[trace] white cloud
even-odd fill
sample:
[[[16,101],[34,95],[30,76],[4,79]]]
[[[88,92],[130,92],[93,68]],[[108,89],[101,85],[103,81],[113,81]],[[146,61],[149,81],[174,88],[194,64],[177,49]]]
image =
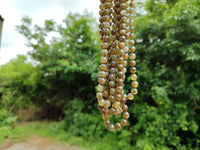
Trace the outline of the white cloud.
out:
[[[0,65],[4,64],[10,60],[10,59],[15,58],[17,54],[26,54],[26,52],[31,49],[24,46],[25,40],[25,38],[16,31],[15,28],[16,25],[20,25],[20,21],[22,17],[23,16],[28,15],[33,18],[33,23],[38,25],[43,26],[44,22],[44,20],[48,19],[52,19],[56,21],[57,23],[61,24],[62,20],[66,17],[69,12],[73,12],[73,13],[77,12],[82,13],[86,8],[89,12],[93,12],[96,17],[98,17],[99,5],[99,0],[0,0],[0,14],[5,20],[4,19],[3,32],[2,41],[0,53]]]

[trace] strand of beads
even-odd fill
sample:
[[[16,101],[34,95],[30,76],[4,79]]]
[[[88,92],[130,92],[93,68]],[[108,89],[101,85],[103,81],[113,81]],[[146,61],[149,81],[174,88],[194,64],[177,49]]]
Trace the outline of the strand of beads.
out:
[[[102,117],[105,121],[104,124],[112,131],[116,129],[118,130],[121,129],[121,126],[125,126],[127,123],[127,119],[129,118],[128,107],[125,103],[126,103],[127,99],[132,100],[137,93],[137,88],[138,84],[136,80],[137,79],[135,66],[136,64],[134,59],[136,58],[134,51],[135,51],[134,44],[134,33],[133,35],[134,28],[132,27],[133,23],[133,0],[129,1],[130,0],[101,0],[100,11],[100,25],[99,25],[102,44],[101,46],[102,50],[101,56],[101,62],[99,76],[98,80],[99,84],[97,88],[98,92],[97,94],[98,102],[98,107],[101,111]],[[130,53],[130,70],[132,74],[131,76],[133,89],[131,91],[127,96],[124,92],[124,85],[127,62],[128,56],[128,50]],[[120,116],[123,112],[123,118],[120,123],[111,124],[108,118],[113,115]]]

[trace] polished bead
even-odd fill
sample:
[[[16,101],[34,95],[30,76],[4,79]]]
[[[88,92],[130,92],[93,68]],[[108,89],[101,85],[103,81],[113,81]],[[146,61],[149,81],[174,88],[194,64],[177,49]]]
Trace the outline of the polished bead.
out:
[[[124,104],[128,101],[127,100],[124,96],[121,101],[122,104]]]
[[[118,64],[117,67],[119,71],[122,71],[124,67],[122,64]]]
[[[121,111],[118,109],[116,109],[115,115],[117,116],[121,116]],[[119,107],[120,107],[120,106],[119,105]]]
[[[105,78],[106,76],[106,72],[104,71],[100,71],[99,74],[100,79],[101,78]]]
[[[114,74],[116,71],[116,69],[114,68],[110,68],[110,74]]]
[[[134,67],[130,67],[130,71],[133,75],[134,74],[136,73],[136,68]]]
[[[103,108],[103,106],[98,105],[97,109],[98,108],[100,110],[104,109]]]
[[[112,42],[111,45],[112,48],[116,48],[117,45],[116,42]]]
[[[110,41],[110,37],[105,35],[103,37],[103,42],[109,42]]]
[[[130,8],[129,11],[129,13],[133,13],[134,12],[134,8]]]
[[[130,53],[130,55],[129,55],[131,60],[135,59],[136,57],[135,53]]]
[[[102,43],[101,46],[102,49],[108,49],[109,48],[109,44],[105,42],[106,43]]]
[[[102,56],[104,57],[108,56],[108,50],[103,49],[101,53]]]
[[[127,120],[123,119],[121,121],[121,125],[123,126],[127,125]]]
[[[124,73],[121,71],[120,70],[117,74],[118,77],[121,78],[123,77]]]
[[[136,61],[134,60],[130,60],[130,62],[129,63],[131,67],[134,67],[136,65]]]
[[[137,79],[137,75],[135,74],[133,74],[130,76],[131,80],[136,81]]]
[[[108,127],[109,125],[110,127],[110,122],[111,121],[108,120],[104,121],[104,125]]]
[[[129,42],[130,46],[132,46],[136,43],[135,42],[134,40],[130,40]]]
[[[119,41],[121,42],[125,42],[126,38],[125,36],[120,36]]]
[[[111,102],[109,100],[105,100],[105,107],[107,107],[107,108],[111,106]]]
[[[137,81],[133,81],[132,83],[132,87],[137,88],[138,86],[138,82]]]
[[[123,57],[118,57],[117,59],[117,63],[120,64],[122,64],[124,61]]]
[[[115,127],[116,130],[120,130],[121,128],[121,124],[120,123],[116,123],[115,126]]]
[[[109,130],[112,131],[116,130],[115,129],[115,126],[112,124],[109,125]]]
[[[129,56],[128,53],[125,53],[123,56],[124,60],[127,60]]]
[[[107,57],[102,57],[101,59],[101,63],[104,64],[106,64],[108,60]]]
[[[124,55],[124,51],[125,50],[121,49],[118,51],[118,55],[121,57]]]
[[[115,88],[115,82],[114,81],[110,81],[109,83],[109,87],[113,88],[114,86]]]
[[[104,106],[105,104],[105,100],[103,99],[101,99],[98,101],[100,106]]]
[[[131,48],[130,46],[130,50],[129,48],[130,53],[134,53],[135,51],[135,47],[133,45]]]
[[[109,95],[109,94],[107,90],[106,89],[103,93],[103,95],[106,99]]]
[[[105,120],[109,119],[108,118],[108,116],[104,114],[103,113],[102,118]]]
[[[119,49],[123,49],[125,45],[125,43],[123,42],[119,42],[118,45]]]
[[[124,48],[124,52],[127,53],[128,53],[129,49],[127,46],[125,47]]]
[[[124,105],[123,108],[124,111],[127,111],[128,110],[128,106],[126,105]]]
[[[130,28],[130,32],[134,33],[132,32],[134,32],[134,27],[132,25]]]
[[[115,55],[117,51],[116,52],[116,48],[112,48],[110,52],[110,55]]]
[[[119,101],[122,99],[122,95],[120,94],[116,94],[116,100]]]
[[[123,83],[123,79],[118,78],[117,80],[117,84],[120,85],[124,84]]]
[[[126,30],[122,29],[123,30],[119,30],[121,31],[119,32],[121,36],[127,35],[126,34]]]
[[[111,81],[115,81],[115,74],[110,74],[109,77],[110,82]]]
[[[96,96],[98,99],[102,99],[103,98],[103,94],[101,92],[97,92]]]
[[[108,66],[105,64],[101,64],[99,68],[101,72],[102,71],[107,71],[108,70]]]
[[[108,99],[110,102],[114,102],[115,101],[115,97],[111,95],[110,95]]]
[[[134,99],[134,95],[130,93],[127,95],[127,97],[129,100],[133,100]]]
[[[105,8],[105,4],[100,4],[99,8],[102,10],[106,9]]]
[[[123,68],[122,72],[125,74],[127,71],[127,69],[125,68]]]
[[[128,112],[124,112],[123,115],[124,119],[126,119],[126,121],[129,117],[130,116]]]
[[[110,88],[110,93],[111,95],[115,95],[116,93],[116,92],[115,88]]]
[[[123,64],[124,67],[128,66],[127,65],[127,61],[124,61]]]
[[[134,7],[135,6],[133,1],[130,2],[130,7]]]
[[[122,10],[120,13],[122,16],[126,16],[127,13],[126,10]]]
[[[97,87],[97,89],[99,92],[103,92],[104,88],[103,86],[99,84]]]
[[[112,55],[112,61],[117,61],[117,56],[116,55]]]
[[[112,106],[113,108],[117,108],[120,107],[120,102],[116,101],[117,102],[114,102]]]
[[[125,23],[121,23],[120,26],[121,29],[126,29],[126,27],[127,27]]]
[[[132,32],[130,35],[130,39],[134,39],[135,37],[135,36]]]
[[[102,85],[105,85],[106,83],[106,79],[104,78],[98,78],[98,83]]]
[[[139,92],[138,91],[136,88],[133,88],[131,91],[132,94],[135,95]]]
[[[111,67],[116,67],[117,65],[117,61],[111,61]]]

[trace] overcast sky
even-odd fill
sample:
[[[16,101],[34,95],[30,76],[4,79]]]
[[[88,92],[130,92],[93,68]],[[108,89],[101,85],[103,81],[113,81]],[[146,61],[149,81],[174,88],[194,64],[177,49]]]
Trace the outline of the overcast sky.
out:
[[[0,54],[0,65],[7,63],[10,59],[14,58],[19,54],[25,54],[31,49],[24,46],[25,40],[25,38],[16,31],[15,28],[16,25],[20,25],[20,21],[22,17],[28,15],[33,18],[33,22],[34,24],[43,25],[45,19],[54,19],[57,23],[61,23],[64,18],[66,17],[69,12],[77,12],[82,13],[86,8],[89,12],[93,12],[96,17],[98,17],[99,7],[99,0],[0,0],[0,14],[4,19],[2,40]]]

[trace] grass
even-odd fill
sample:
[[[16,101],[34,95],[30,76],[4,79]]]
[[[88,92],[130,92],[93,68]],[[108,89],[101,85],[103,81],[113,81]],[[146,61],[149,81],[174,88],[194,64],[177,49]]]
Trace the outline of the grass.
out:
[[[62,126],[62,123],[52,122],[33,122],[31,123],[20,124],[18,125],[13,129],[10,128],[12,127],[0,127],[0,145],[6,143],[11,142],[9,141],[16,142],[14,143],[20,142],[28,138],[32,135],[38,135],[42,137],[47,137],[51,139],[51,140],[58,141],[68,142],[69,144],[76,145],[82,147],[88,148],[89,146],[89,144],[82,139],[80,138],[75,137],[64,131],[61,126]]]

